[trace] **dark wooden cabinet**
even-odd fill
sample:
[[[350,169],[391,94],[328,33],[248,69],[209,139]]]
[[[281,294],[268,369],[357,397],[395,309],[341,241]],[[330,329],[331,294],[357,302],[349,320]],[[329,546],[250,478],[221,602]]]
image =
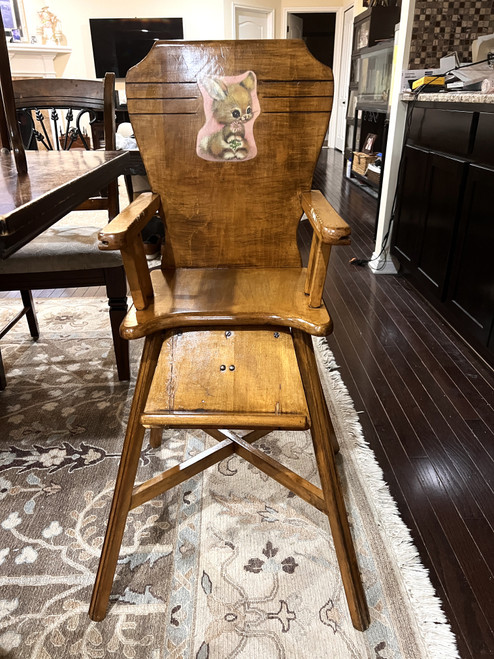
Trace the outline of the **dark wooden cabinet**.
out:
[[[482,112],[478,112],[478,122],[475,139],[472,152],[472,157],[475,162],[481,163],[490,166],[494,168],[494,106],[492,113]]]
[[[465,157],[470,153],[474,116],[472,112],[458,110],[431,108],[416,108],[413,112],[409,142],[431,150]]]
[[[423,285],[429,287],[434,294],[440,299],[444,299],[448,271],[450,266],[451,252],[456,229],[458,212],[465,166],[463,162],[452,157],[431,153],[428,158],[425,187],[423,194],[424,209],[421,218],[419,247],[416,265],[418,275],[423,281]]]
[[[494,208],[492,192],[494,188],[494,107],[476,111],[475,107],[465,106],[455,109],[424,102],[415,107],[409,121],[410,127],[404,151],[398,195],[397,211],[392,240],[392,252],[401,263],[403,270],[458,332],[466,338],[490,363],[494,363],[494,270],[492,255],[494,244]]]
[[[407,146],[405,152],[403,184],[401,189],[399,218],[394,237],[394,253],[415,271],[416,278],[421,281],[423,287],[429,289],[431,293],[440,299],[444,297],[447,273],[450,266],[451,251],[456,229],[459,201],[465,167],[463,162],[452,157],[436,154],[425,150]]]
[[[393,251],[402,263],[413,264],[417,263],[422,235],[423,218],[425,214],[424,195],[426,174],[429,155],[427,151],[411,146],[406,146],[403,154],[402,171],[402,183],[400,191],[398,221],[395,225]]]
[[[489,345],[492,339],[494,318],[494,261],[492,252],[494,245],[494,208],[493,201],[494,179],[494,170],[473,164],[468,167],[468,172],[457,239],[455,243],[450,281],[446,299],[447,306],[456,319],[463,332],[475,337],[483,345]]]

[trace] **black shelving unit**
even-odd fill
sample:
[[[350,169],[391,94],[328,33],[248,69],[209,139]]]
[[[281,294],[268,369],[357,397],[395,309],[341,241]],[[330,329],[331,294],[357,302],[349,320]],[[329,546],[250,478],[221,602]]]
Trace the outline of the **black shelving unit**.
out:
[[[359,83],[361,79],[363,58],[374,52],[388,48],[392,48],[392,42],[382,43],[394,37],[395,24],[399,21],[400,7],[387,7],[372,7],[356,16],[354,20],[354,25],[352,55],[348,101],[344,155],[347,169],[347,162],[351,161],[355,150],[361,150],[361,142],[366,137],[359,118],[359,111],[369,112],[384,113],[383,129],[387,118],[388,107],[386,98],[379,101],[370,101],[359,96]],[[374,149],[383,153],[385,141],[384,137],[385,131],[381,130],[376,141],[381,148]],[[353,180],[359,179],[351,173]]]

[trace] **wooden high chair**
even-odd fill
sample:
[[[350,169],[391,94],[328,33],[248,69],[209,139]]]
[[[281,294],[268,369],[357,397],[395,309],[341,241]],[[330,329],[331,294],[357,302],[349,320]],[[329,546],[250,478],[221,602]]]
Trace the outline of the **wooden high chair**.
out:
[[[104,619],[128,512],[235,452],[328,515],[352,621],[356,629],[365,630],[370,620],[334,459],[338,447],[318,375],[311,337],[328,335],[333,325],[321,298],[331,246],[349,243],[350,229],[319,192],[310,190],[311,179],[329,121],[333,90],[332,72],[310,55],[302,41],[285,40],[209,42],[157,42],[146,58],[128,73],[126,87],[129,112],[153,192],[141,196],[100,232],[100,250],[121,250],[134,302],[120,330],[125,339],[146,337],[104,544],[90,608],[92,620]],[[219,444],[139,485],[134,484],[145,428],[150,428],[150,443],[158,447],[163,428],[203,428]],[[257,449],[252,443],[275,429],[311,430],[322,488],[317,488]],[[158,209],[166,224],[161,269],[149,272],[138,234]],[[296,240],[297,227],[304,210],[313,226],[314,235],[308,268],[303,268]]]

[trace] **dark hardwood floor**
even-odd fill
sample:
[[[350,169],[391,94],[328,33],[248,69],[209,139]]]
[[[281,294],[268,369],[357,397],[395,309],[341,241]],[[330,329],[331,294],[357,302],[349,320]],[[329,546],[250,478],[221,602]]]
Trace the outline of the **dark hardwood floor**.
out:
[[[321,189],[333,205],[352,227],[352,246],[333,249],[325,291],[325,300],[334,320],[334,332],[328,340],[359,414],[366,439],[375,453],[404,520],[410,529],[417,547],[457,638],[461,657],[465,659],[478,659],[494,655],[494,533],[494,454],[493,427],[494,375],[492,370],[462,341],[405,279],[399,276],[375,275],[367,268],[349,265],[350,257],[369,258],[372,253],[376,201],[342,177],[343,164],[341,154],[332,150],[323,150],[314,179],[314,187]],[[60,291],[40,291],[34,297],[57,297],[61,295],[105,296],[104,288]],[[311,234],[309,222],[302,222],[299,235],[303,256],[307,260]]]
[[[494,496],[494,410],[494,372],[455,333],[402,276],[374,275],[368,268],[348,264],[351,257],[370,258],[374,248],[373,238],[376,201],[342,177],[343,164],[341,154],[332,150],[323,150],[312,186],[321,190],[352,228],[352,246],[333,249],[325,289],[325,301],[334,320],[334,331],[328,340],[360,417],[365,436],[375,453],[404,520],[411,530],[415,542],[457,638],[461,657],[474,659],[494,655]],[[300,241],[304,258],[308,257],[312,228],[303,221],[300,232]]]

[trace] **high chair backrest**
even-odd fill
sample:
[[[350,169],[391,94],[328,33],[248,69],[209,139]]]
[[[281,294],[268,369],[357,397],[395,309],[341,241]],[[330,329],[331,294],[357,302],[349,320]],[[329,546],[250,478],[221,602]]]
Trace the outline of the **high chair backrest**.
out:
[[[302,214],[300,193],[310,190],[313,173],[328,125],[332,103],[333,81],[331,70],[314,58],[301,40],[250,40],[214,42],[157,42],[145,59],[129,71],[126,82],[126,92],[130,117],[152,190],[161,196],[165,213],[165,247],[162,267],[298,267],[301,262],[296,240],[297,225]]]

